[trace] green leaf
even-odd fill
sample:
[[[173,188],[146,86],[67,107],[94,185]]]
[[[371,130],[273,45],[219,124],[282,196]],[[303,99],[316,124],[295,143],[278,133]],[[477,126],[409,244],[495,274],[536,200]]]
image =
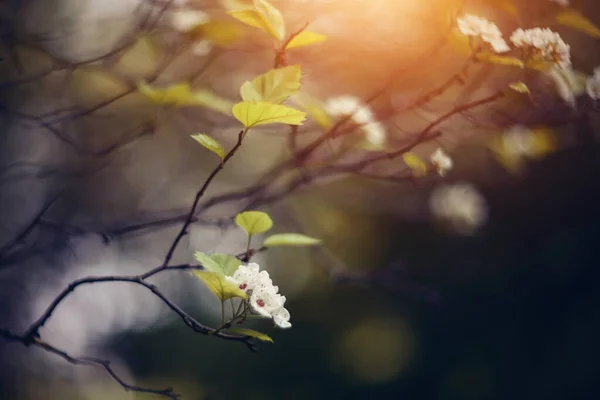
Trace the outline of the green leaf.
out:
[[[215,261],[211,256],[207,254],[202,252],[196,251],[194,254],[195,259],[203,266],[206,271],[214,272],[223,273],[222,269],[218,262]]]
[[[266,32],[274,38],[279,41],[283,40],[286,31],[285,22],[280,11],[267,1],[265,0],[254,0],[254,9],[244,7],[243,9],[229,11],[228,13],[234,18],[250,26],[261,29]]]
[[[198,133],[200,134],[195,134],[190,136],[194,139],[204,147],[209,150],[216,154],[220,159],[224,159],[225,155],[226,155],[223,147],[218,141],[206,134]]]
[[[295,48],[300,47],[306,46],[325,41],[327,38],[327,36],[322,34],[317,33],[308,31],[302,31],[297,35],[287,44],[286,48],[287,50]]]
[[[427,164],[423,161],[417,156],[411,153],[405,153],[402,157],[404,162],[413,172],[414,176],[419,177],[426,175],[427,171]]]
[[[244,230],[250,235],[261,233],[265,232],[272,228],[273,223],[269,215],[266,213],[258,211],[247,211],[236,215],[235,219],[235,223]]]
[[[242,336],[247,336],[255,338],[260,340],[263,341],[274,343],[273,339],[267,335],[263,333],[249,329],[243,329],[233,328],[231,329],[227,329],[226,332],[236,334]]]
[[[595,38],[600,38],[600,28],[593,23],[578,10],[574,9],[568,9],[560,12],[556,15],[556,21],[560,24],[575,29]]]
[[[294,246],[298,247],[305,246],[312,246],[321,244],[322,240],[314,238],[302,234],[292,233],[284,233],[282,234],[275,234],[270,236],[263,241],[263,246],[267,247],[278,246]]]
[[[245,299],[248,297],[247,293],[231,282],[227,281],[223,275],[217,272],[205,271],[194,271],[195,275],[206,284],[209,289],[222,301],[233,298],[239,297]]]
[[[477,54],[477,59],[481,61],[493,64],[516,67],[520,68],[524,68],[524,62],[518,58],[514,57],[506,56],[501,56],[485,51]]]
[[[524,82],[520,81],[516,82],[514,82],[509,84],[509,88],[517,92],[527,94],[525,93],[530,93],[530,91],[526,84]]]
[[[261,75],[250,81],[245,82],[240,89],[240,94],[243,100],[248,101],[262,101],[275,104],[279,104],[300,90],[302,73],[299,64],[294,66],[272,69],[266,73]]]
[[[232,255],[223,253],[214,253],[210,255],[210,258],[218,264],[222,272],[227,276],[232,276],[242,263],[239,259]]]
[[[275,123],[281,123],[291,125],[301,125],[306,117],[306,113],[286,106],[259,101],[255,102],[243,101],[233,106],[232,111],[235,118],[243,124],[246,128],[250,128],[259,125]]]
[[[151,102],[158,105],[170,107],[178,107],[201,106],[229,115],[230,115],[231,103],[227,100],[221,98],[210,91],[203,89],[196,91],[192,91],[189,83],[183,82],[170,85],[164,88],[156,88],[149,85],[144,82],[138,82],[138,91]]]
[[[202,252],[196,251],[194,254],[195,259],[203,266],[206,271],[222,274],[220,275],[232,276],[234,272],[238,269],[241,264],[241,261],[232,255],[221,253],[214,253],[209,255]]]

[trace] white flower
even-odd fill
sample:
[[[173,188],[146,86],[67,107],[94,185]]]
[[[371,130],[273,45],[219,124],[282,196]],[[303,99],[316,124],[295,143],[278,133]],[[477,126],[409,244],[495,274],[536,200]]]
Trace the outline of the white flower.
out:
[[[457,20],[459,29],[462,33],[468,36],[476,36],[481,37],[482,40],[490,44],[496,53],[503,53],[509,51],[510,48],[503,38],[501,32],[495,24],[483,18],[470,14],[468,14]]]
[[[213,46],[211,41],[207,40],[200,40],[193,43],[192,43],[191,47],[192,53],[198,56],[204,56],[208,54],[209,54],[212,49]]]
[[[594,68],[593,74],[587,78],[586,83],[586,90],[589,97],[596,100],[600,99],[600,66]]]
[[[351,96],[337,96],[339,97],[329,98],[325,105],[325,111],[329,114],[333,116],[351,116],[360,108],[361,104],[358,98]]]
[[[469,234],[484,224],[487,219],[487,206],[485,200],[473,185],[466,183],[459,183],[451,185],[443,185],[435,189],[432,194],[429,202],[431,211],[435,216],[449,221],[459,233]]]
[[[453,168],[453,162],[451,158],[439,147],[430,157],[430,161],[434,166],[440,176],[444,176],[446,172]]]
[[[558,4],[563,7],[565,7],[569,6],[570,1],[568,0],[550,0],[550,1]]]
[[[370,122],[362,126],[363,131],[365,132],[365,136],[368,147],[374,150],[379,150],[383,149],[386,141],[386,132],[384,127],[381,123],[374,121],[375,122]]]
[[[240,265],[232,276],[226,276],[227,280],[237,285],[240,289],[244,290],[250,295],[249,304],[254,312],[264,317],[273,319],[274,323],[281,328],[287,328],[291,327],[289,311],[284,308],[286,298],[278,293],[279,288],[274,285],[267,271],[260,271],[258,263],[250,263],[246,266]]]
[[[536,146],[535,138],[532,131],[527,127],[520,125],[515,125],[503,133],[502,138],[502,146],[507,155],[515,157],[529,157],[535,154]]]
[[[568,66],[571,64],[570,57],[570,46],[563,41],[559,34],[548,28],[538,28],[528,29],[524,30],[520,28],[514,31],[510,39],[516,47],[523,49],[527,56],[534,60],[552,61],[562,66]]]
[[[351,118],[352,122],[359,126],[365,134],[366,144],[366,148],[373,150],[382,150],[386,141],[386,133],[385,128],[380,122],[376,121],[372,110],[367,106],[362,104],[358,98],[346,95],[335,97],[328,99],[324,106],[326,113],[334,117],[345,116]]]
[[[192,30],[199,25],[202,25],[208,22],[210,18],[208,14],[199,10],[181,9],[179,10],[175,10],[170,13],[170,23],[173,28],[178,31],[184,33],[188,32]]]

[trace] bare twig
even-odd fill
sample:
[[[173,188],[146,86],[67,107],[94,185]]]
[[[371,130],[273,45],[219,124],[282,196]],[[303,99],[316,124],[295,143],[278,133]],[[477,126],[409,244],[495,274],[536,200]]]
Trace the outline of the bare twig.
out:
[[[21,343],[38,347],[50,353],[58,356],[70,363],[76,365],[83,365],[100,366],[118,383],[126,390],[131,391],[154,394],[175,400],[180,397],[178,394],[174,393],[172,388],[160,389],[152,389],[130,384],[125,381],[116,373],[111,365],[110,361],[93,357],[75,357],[68,354],[67,352],[57,348],[37,338],[30,343],[27,342],[27,338],[13,333],[4,329],[0,329],[0,336],[8,341]]]

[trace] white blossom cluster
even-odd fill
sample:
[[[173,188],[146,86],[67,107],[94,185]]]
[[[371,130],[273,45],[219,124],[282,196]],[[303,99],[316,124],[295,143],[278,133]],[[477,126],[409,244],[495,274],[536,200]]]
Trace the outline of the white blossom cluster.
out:
[[[446,172],[452,169],[454,165],[453,160],[439,147],[430,157],[430,161],[440,176],[445,176]]]
[[[246,265],[240,265],[232,276],[226,276],[227,280],[246,292],[250,296],[249,303],[254,312],[264,317],[273,319],[274,323],[281,328],[287,328],[291,327],[290,318],[290,313],[284,307],[286,298],[278,293],[279,288],[274,285],[267,271],[264,270],[260,271],[258,263],[250,263]]]
[[[548,28],[537,28],[528,29],[518,29],[514,31],[510,38],[511,42],[518,48],[520,48],[529,53],[531,57],[542,60],[555,62],[562,66],[570,66],[570,46],[563,41],[559,34]]]
[[[510,48],[504,39],[500,30],[495,24],[483,18],[470,14],[468,14],[463,17],[458,19],[458,26],[460,31],[465,35],[479,37],[485,42],[490,44],[496,53],[503,53],[509,51]]]
[[[593,74],[587,78],[586,83],[586,90],[589,97],[595,100],[600,99],[600,66],[594,68]]]
[[[386,140],[386,134],[384,126],[380,122],[376,121],[373,113],[369,107],[361,103],[360,100],[353,96],[348,95],[329,98],[324,107],[327,114],[333,117],[339,117],[343,116],[350,117],[355,124],[359,126],[365,133],[365,137],[368,144],[375,149],[382,149]]]
[[[432,212],[436,217],[449,221],[452,225],[459,233],[470,234],[485,223],[488,215],[486,201],[473,185],[466,183],[457,183],[450,185],[443,185],[438,187],[433,191],[429,201],[429,205]]]

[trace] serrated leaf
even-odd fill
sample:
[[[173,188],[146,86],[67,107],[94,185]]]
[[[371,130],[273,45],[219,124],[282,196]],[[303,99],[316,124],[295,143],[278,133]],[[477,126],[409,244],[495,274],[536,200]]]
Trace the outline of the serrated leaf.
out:
[[[280,11],[266,0],[254,0],[254,4],[257,11],[258,11],[268,28],[267,32],[274,38],[281,41],[285,37],[286,31],[285,26],[285,22],[282,15]]]
[[[232,328],[226,330],[227,333],[231,333],[236,334],[242,336],[246,336],[255,338],[260,340],[263,341],[274,343],[273,339],[267,335],[263,333],[254,330],[248,329],[236,328]]]
[[[597,26],[590,20],[582,14],[579,10],[573,9],[567,9],[560,12],[556,15],[556,21],[560,24],[575,29],[588,35],[595,38],[600,38],[600,28]]]
[[[219,253],[214,253],[209,255],[202,252],[196,251],[194,254],[195,259],[208,271],[222,274],[228,276],[232,276],[234,272],[238,269],[241,264],[241,261],[235,257],[229,254]]]
[[[502,56],[498,55],[485,51],[477,54],[477,58],[478,60],[492,64],[524,68],[524,62],[518,58],[509,56]]]
[[[232,45],[242,37],[242,33],[239,26],[235,23],[231,21],[215,20],[211,20],[208,22],[198,26],[193,30],[192,35],[194,37],[198,37],[202,39],[208,40],[215,45],[223,47],[228,47]]]
[[[259,101],[255,102],[244,101],[234,105],[232,109],[233,114],[237,120],[241,122],[247,129],[255,126],[274,123],[279,123],[291,125],[301,125],[306,117],[306,113],[286,106]]]
[[[404,162],[413,172],[414,176],[419,177],[426,175],[427,171],[427,164],[420,159],[419,157],[411,153],[405,153],[402,157]]]
[[[225,151],[222,145],[215,139],[205,134],[200,133],[196,134],[190,136],[194,139],[204,147],[209,150],[216,154],[220,159],[224,159],[225,155]]]
[[[509,88],[517,92],[526,94],[531,92],[527,86],[524,82],[520,81],[517,82],[514,82],[509,84]]]
[[[194,258],[199,262],[206,271],[219,273],[223,273],[221,266],[209,255],[199,251],[194,252]]]
[[[302,234],[292,233],[283,233],[281,234],[275,234],[270,236],[263,241],[263,246],[267,247],[280,246],[291,246],[298,247],[319,245],[323,242],[319,239],[313,238]]]
[[[229,114],[231,102],[221,98],[208,90],[204,90],[192,91],[188,82],[172,84],[164,88],[155,88],[143,82],[138,83],[138,84],[138,91],[151,102],[158,105],[170,107],[178,107],[201,106],[223,113]]]
[[[248,296],[246,292],[233,283],[226,280],[225,276],[216,272],[206,271],[194,271],[194,274],[205,283],[208,288],[222,301],[229,299],[239,297],[247,300]]]
[[[280,41],[285,37],[285,23],[281,12],[266,0],[254,0],[254,9],[247,9],[233,10],[228,12],[232,17],[250,26],[258,28],[266,32],[274,38]]]
[[[332,127],[333,123],[331,117],[327,113],[322,105],[317,101],[313,99],[307,95],[303,93],[299,93],[293,96],[292,100],[301,107],[307,112],[309,117],[317,123],[320,127],[324,129],[328,129]]]
[[[270,217],[267,213],[259,211],[248,211],[237,214],[235,218],[235,223],[244,230],[250,235],[261,233],[265,232],[272,228],[273,223]]]
[[[301,83],[302,73],[299,65],[294,65],[281,68],[272,69],[266,73],[261,75],[251,81],[247,81],[240,87],[240,94],[243,100],[248,101],[262,101],[277,104],[281,103],[300,89]]]
[[[328,37],[326,35],[309,31],[302,31],[297,35],[287,44],[286,48],[287,50],[300,47],[307,46],[321,42],[325,41]]]
[[[210,258],[218,264],[224,274],[228,276],[233,276],[234,272],[238,269],[241,264],[241,261],[233,255],[222,253],[214,253],[210,255]]]

